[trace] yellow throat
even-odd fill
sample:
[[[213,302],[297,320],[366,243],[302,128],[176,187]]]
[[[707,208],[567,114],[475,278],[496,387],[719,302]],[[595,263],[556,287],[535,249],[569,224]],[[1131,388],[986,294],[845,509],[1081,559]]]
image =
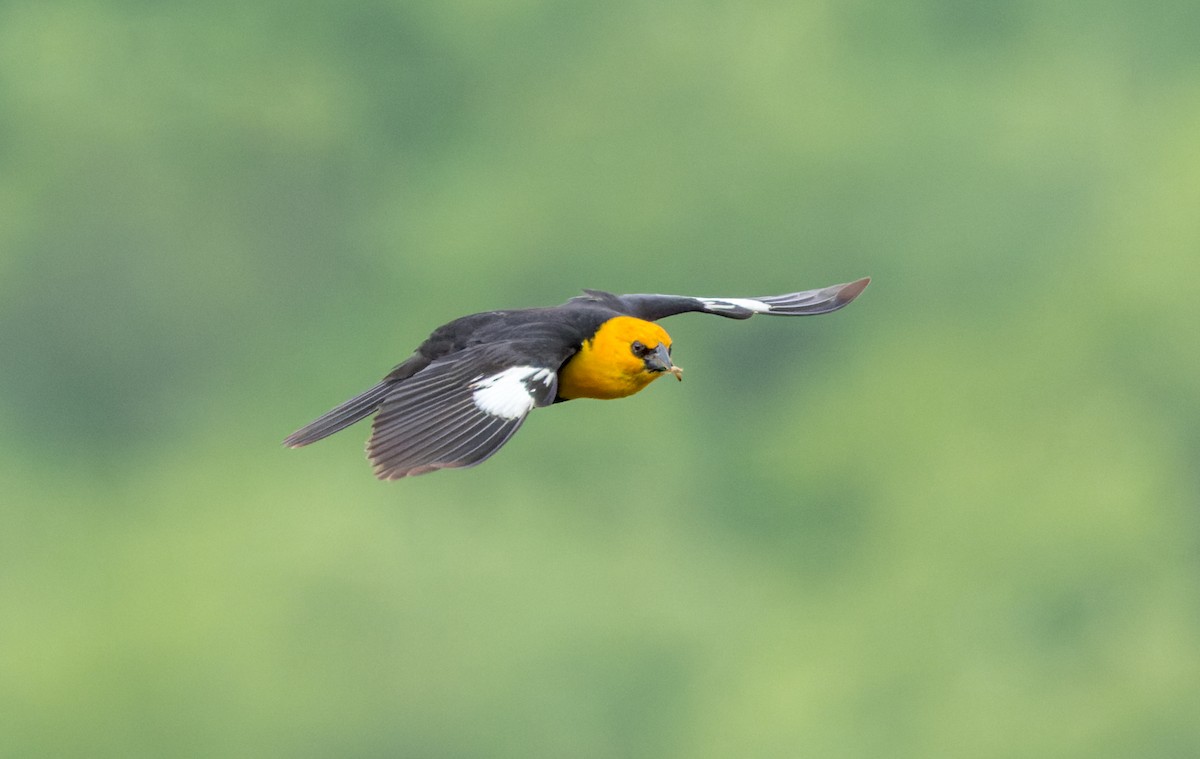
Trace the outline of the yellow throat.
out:
[[[565,399],[587,398],[610,399],[628,396],[638,392],[664,373],[648,371],[645,362],[633,353],[632,345],[635,341],[652,348],[660,344],[668,347],[672,344],[669,336],[658,324],[627,316],[617,316],[603,323],[592,337],[585,341],[578,352],[568,360],[559,373],[558,395]]]

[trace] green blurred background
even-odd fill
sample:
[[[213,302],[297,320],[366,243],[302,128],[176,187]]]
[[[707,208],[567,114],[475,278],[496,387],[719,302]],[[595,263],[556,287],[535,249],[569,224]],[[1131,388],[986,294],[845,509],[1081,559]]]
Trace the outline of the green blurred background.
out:
[[[0,18],[0,756],[169,757],[1190,757],[1200,756],[1200,50],[1200,4],[1189,2],[381,2],[8,2]],[[867,275],[875,282],[855,305],[830,317],[739,322],[688,315],[667,322],[687,377],[617,403],[577,402],[537,412],[508,447],[481,468],[377,483],[362,456],[365,425],[298,452],[279,447],[285,434],[374,382],[437,325],[469,311],[560,303],[583,288],[750,296],[823,286]]]

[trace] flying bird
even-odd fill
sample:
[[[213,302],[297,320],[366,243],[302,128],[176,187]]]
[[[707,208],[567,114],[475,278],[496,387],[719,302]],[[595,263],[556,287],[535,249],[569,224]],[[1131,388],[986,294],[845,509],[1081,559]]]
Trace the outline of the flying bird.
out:
[[[392,480],[442,469],[475,466],[493,455],[510,439],[533,409],[577,398],[613,399],[632,395],[666,374],[682,380],[682,369],[671,361],[672,340],[656,320],[691,311],[744,320],[756,314],[799,316],[828,313],[846,306],[868,286],[869,277],[853,282],[789,294],[752,298],[696,297],[649,294],[616,295],[591,289],[559,306],[485,312],[461,317],[435,330],[411,356],[370,389],[345,402],[286,438],[283,445],[295,448],[315,442],[375,414],[366,452],[378,479]]]

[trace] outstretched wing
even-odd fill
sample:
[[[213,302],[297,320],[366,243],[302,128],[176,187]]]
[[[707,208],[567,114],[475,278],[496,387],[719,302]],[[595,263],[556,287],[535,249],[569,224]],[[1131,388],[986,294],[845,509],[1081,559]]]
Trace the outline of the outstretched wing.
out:
[[[745,319],[757,314],[798,316],[828,313],[846,306],[864,290],[871,280],[867,277],[848,283],[781,295],[750,298],[704,297],[640,294],[618,296],[619,300],[630,315],[651,321],[682,313],[693,312],[711,313],[730,318]]]
[[[394,385],[380,402],[366,451],[379,479],[395,479],[442,469],[477,465],[492,455],[517,431],[532,408],[551,404],[556,396],[559,356],[550,361],[516,341],[475,346],[434,362],[408,379]]]

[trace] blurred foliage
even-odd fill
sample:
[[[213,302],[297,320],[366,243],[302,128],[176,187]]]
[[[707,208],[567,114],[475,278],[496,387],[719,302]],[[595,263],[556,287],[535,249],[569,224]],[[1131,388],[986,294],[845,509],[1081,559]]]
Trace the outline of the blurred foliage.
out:
[[[9,0],[0,14],[0,756],[162,757],[1192,757],[1200,754],[1200,350],[1200,148],[1200,6],[1193,2],[637,3],[151,2]],[[363,426],[299,452],[278,447],[283,435],[376,380],[440,323],[468,311],[559,303],[582,288],[748,296],[820,286],[870,274],[875,284],[846,312],[803,320],[678,318],[667,323],[688,378],[618,403],[577,402],[538,412],[505,450],[481,468],[387,484],[374,481],[361,455]]]

